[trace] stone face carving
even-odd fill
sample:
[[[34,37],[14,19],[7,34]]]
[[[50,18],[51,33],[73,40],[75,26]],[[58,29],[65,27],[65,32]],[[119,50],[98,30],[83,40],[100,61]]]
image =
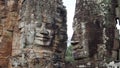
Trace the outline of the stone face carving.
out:
[[[40,46],[50,46],[53,40],[54,34],[54,26],[56,25],[53,25],[54,22],[50,20],[46,20],[48,21],[44,21],[41,23],[37,23],[36,25],[35,32],[36,30],[35,35],[35,37],[34,44]],[[47,19],[49,19],[48,17]]]
[[[73,45],[73,48],[74,52],[73,52],[75,59],[86,59],[90,57],[93,57],[94,54],[97,53],[97,44],[102,43],[101,39],[102,41],[102,38],[100,37],[102,34],[102,23],[103,19],[98,10],[97,12],[96,10],[98,6],[94,0],[87,1],[85,0],[79,0],[81,1],[77,1],[76,5],[76,9],[74,18],[73,29],[74,31],[71,44]],[[94,3],[94,7],[93,5]],[[86,3],[87,2],[89,3]],[[79,7],[80,6],[82,7]]]
[[[18,9],[19,11],[18,16],[19,14],[18,21],[18,22],[16,26],[15,27],[19,30],[15,32],[14,31],[14,35],[13,39],[14,39],[13,43],[12,52],[12,56],[10,60],[11,64],[10,65],[11,68],[48,68],[64,68],[64,61],[65,51],[67,46],[66,45],[67,35],[66,14],[66,10],[64,6],[63,5],[61,0],[51,0],[53,1],[45,0],[30,0],[32,1],[26,0],[20,0],[18,5],[19,9]],[[59,60],[55,58],[55,56],[59,56]]]
[[[109,61],[106,59],[111,58],[112,58],[113,49],[114,45],[114,40],[115,36],[114,35],[115,25],[115,21],[112,19],[115,19],[115,11],[114,11],[116,7],[115,8],[116,2],[111,0],[107,1],[101,0],[76,0],[76,7],[74,19],[73,25],[73,29],[74,31],[71,44],[73,45],[73,54],[76,61],[81,61],[81,64],[84,63],[85,60],[85,64],[89,63],[93,65],[95,65],[95,67],[98,67],[100,62],[100,64]],[[109,9],[106,9],[107,8]]]
[[[79,34],[80,30],[79,32],[80,29],[79,28],[80,26],[78,26],[78,22],[76,25],[77,25],[77,28],[73,28],[74,30],[74,34],[73,35],[71,44],[74,46],[73,49],[74,50],[73,53],[75,59],[84,58],[88,57],[89,53],[88,50],[88,46],[84,46],[88,44],[88,39],[85,39],[88,37],[86,33],[85,35],[86,31],[86,27],[84,23],[85,23],[84,21],[81,25],[81,34],[80,36]],[[77,21],[78,20],[75,21],[76,23]],[[83,39],[84,39],[84,40],[83,41]],[[80,46],[80,44],[81,44],[81,45]]]

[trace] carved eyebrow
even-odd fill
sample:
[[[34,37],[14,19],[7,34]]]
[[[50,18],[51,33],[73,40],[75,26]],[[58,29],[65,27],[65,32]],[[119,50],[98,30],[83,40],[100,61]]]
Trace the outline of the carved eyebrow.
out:
[[[53,26],[53,24],[51,23],[46,23],[46,28],[52,28]]]

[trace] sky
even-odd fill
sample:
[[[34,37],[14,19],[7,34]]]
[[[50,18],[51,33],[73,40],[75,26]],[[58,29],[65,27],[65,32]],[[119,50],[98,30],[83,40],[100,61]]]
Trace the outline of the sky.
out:
[[[75,10],[75,1],[77,0],[63,0],[63,4],[66,6],[67,12],[67,27],[68,41],[68,45],[70,44],[71,36],[72,38],[73,31],[72,27],[74,14]]]

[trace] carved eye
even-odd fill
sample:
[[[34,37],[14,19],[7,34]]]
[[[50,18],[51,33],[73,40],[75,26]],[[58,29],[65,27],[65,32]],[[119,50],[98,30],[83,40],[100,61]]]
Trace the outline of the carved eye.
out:
[[[53,27],[52,23],[46,23],[46,28],[48,29],[52,29]]]
[[[57,13],[60,13],[61,12],[60,8],[57,8]]]

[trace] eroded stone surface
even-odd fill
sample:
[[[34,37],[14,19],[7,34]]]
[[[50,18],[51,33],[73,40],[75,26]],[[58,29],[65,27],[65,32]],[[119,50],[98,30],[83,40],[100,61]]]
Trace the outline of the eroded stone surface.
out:
[[[116,17],[115,13],[116,14],[115,10],[117,3],[116,1],[108,0],[110,1],[98,0],[76,0],[76,6],[74,20],[73,25],[73,29],[74,31],[71,44],[73,45],[73,54],[76,61],[80,61],[80,64],[84,63],[84,65],[88,65],[86,64],[89,63],[96,67],[104,65],[105,62],[108,62],[114,58],[118,56],[116,56],[116,51],[113,49],[118,50],[117,43],[117,41],[114,41],[115,37],[117,36],[116,29],[115,24],[116,26],[115,20],[114,20]]]
[[[8,68],[9,64],[9,57],[11,56],[12,50],[13,33],[14,29],[13,28],[17,22],[18,15],[17,14],[17,6],[18,2],[13,0],[1,0],[0,3],[0,67],[3,68]]]
[[[11,68],[31,68],[40,68],[38,67],[45,68],[64,68],[64,61],[65,51],[67,46],[66,45],[67,35],[66,14],[66,10],[62,3],[62,0],[51,0],[53,1],[45,0],[20,0],[18,5],[19,11],[18,16],[19,14],[18,20],[18,24],[16,24],[16,28],[15,30],[13,39],[12,56],[10,59],[11,63]]]
[[[67,33],[66,35],[67,30],[66,19],[66,10],[64,6],[63,5],[62,0],[51,0],[53,1],[45,0],[1,0],[0,3],[0,67],[8,68],[40,68],[38,67],[45,68],[64,68],[64,59],[66,47]]]

